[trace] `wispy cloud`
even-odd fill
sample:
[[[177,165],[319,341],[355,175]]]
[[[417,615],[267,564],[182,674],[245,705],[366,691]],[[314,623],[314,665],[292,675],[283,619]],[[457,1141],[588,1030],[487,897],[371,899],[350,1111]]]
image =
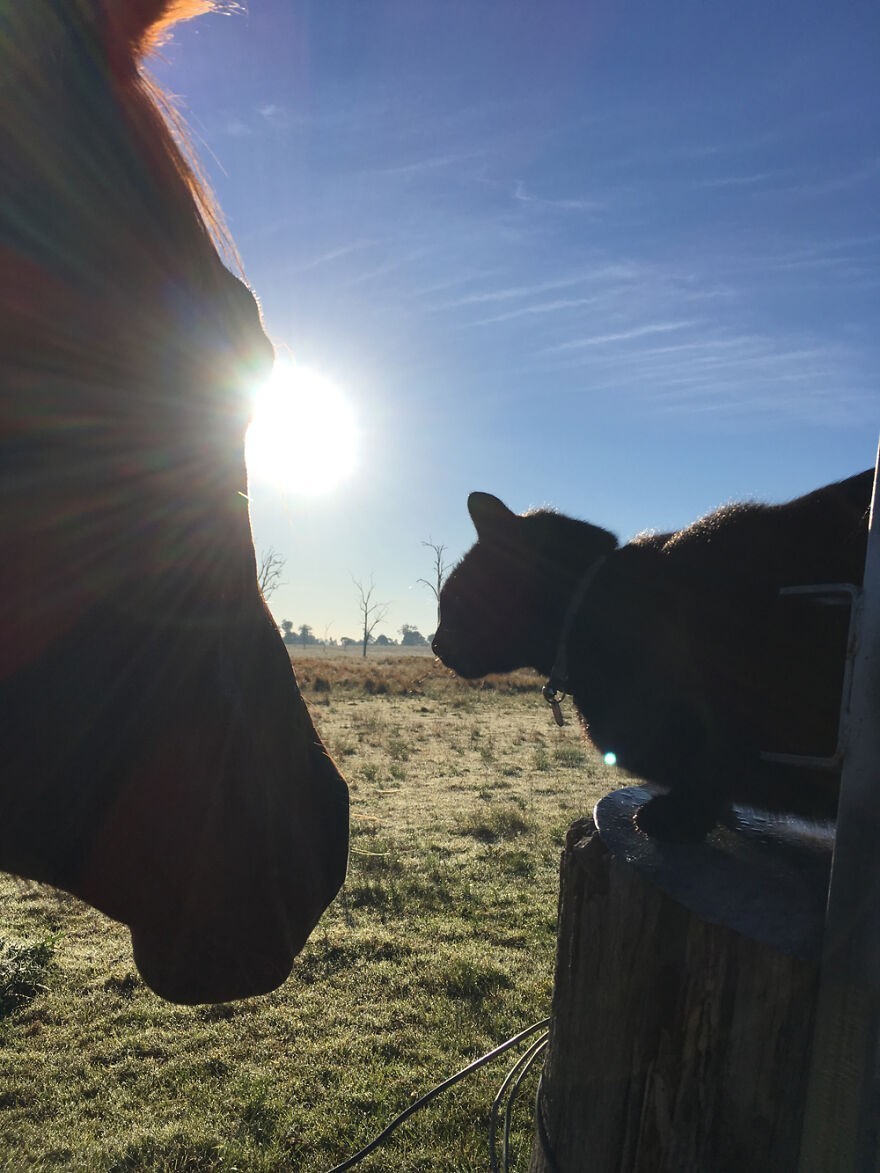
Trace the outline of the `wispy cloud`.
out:
[[[595,289],[605,296],[614,291],[629,289],[635,284],[646,281],[652,272],[650,266],[624,259],[619,261],[597,263],[577,273],[530,283],[506,285],[496,288],[477,291],[427,307],[434,312],[533,298],[560,290],[582,287],[586,290],[583,299],[574,299],[585,304],[596,296]],[[523,307],[522,313],[530,312],[529,307]],[[531,312],[545,312],[539,308]],[[560,304],[552,308],[565,308]]]
[[[776,144],[784,137],[784,131],[778,129],[772,129],[748,136],[733,137],[711,143],[684,145],[675,149],[676,157],[684,159],[708,158],[748,153]]]
[[[758,185],[789,172],[783,170],[774,170],[745,175],[734,175],[701,180],[699,186],[706,188],[738,188]]]
[[[284,129],[288,124],[288,114],[285,108],[277,104],[271,102],[262,104],[257,108],[257,112],[264,122],[273,129]]]
[[[854,278],[860,284],[877,274],[879,234],[866,234],[858,237],[831,239],[810,246],[795,248],[769,255],[744,255],[728,258],[723,262],[734,272],[792,274],[814,272],[823,277],[831,277],[842,284],[851,285]]]
[[[223,127],[223,132],[228,136],[234,138],[252,137],[259,133],[265,133],[266,128],[276,131],[284,129],[288,126],[289,122],[288,112],[282,107],[273,103],[265,103],[252,110],[248,117],[238,114],[227,119]]]
[[[560,299],[528,305],[500,314],[475,320],[472,324],[478,326],[505,322],[530,315],[550,314],[600,303],[603,299],[597,295],[588,297]]]
[[[481,156],[483,152],[477,151],[468,151],[430,156],[404,163],[378,168],[370,168],[369,174],[375,176],[413,176],[432,172],[446,168],[452,167]]]
[[[294,271],[301,272],[313,270],[374,246],[376,242],[368,239],[355,241],[329,250],[298,265]]]
[[[500,274],[501,269],[482,268],[471,271],[456,271],[454,275],[444,277],[421,287],[414,291],[414,296],[418,298],[431,296],[438,293],[445,293],[450,290],[463,288],[477,281],[485,281]]]
[[[808,197],[822,196],[852,189],[877,177],[880,172],[880,157],[868,161],[861,166],[853,169],[846,173],[825,179],[794,184],[777,190],[787,194],[793,194]]]
[[[501,302],[531,296],[558,289],[571,287],[584,284],[586,278],[582,275],[571,276],[524,285],[508,286],[498,289],[487,290],[466,295],[431,307],[435,310],[453,309],[465,306]]]
[[[605,203],[596,200],[580,198],[551,198],[534,195],[527,190],[524,181],[517,181],[513,194],[513,199],[521,203],[542,209],[583,212],[596,212],[604,209]]]
[[[228,120],[224,127],[224,133],[229,136],[235,138],[239,138],[252,136],[254,132],[252,128],[247,122],[240,118],[236,117]]]
[[[644,348],[640,350],[639,357],[646,360],[663,360],[673,356],[686,354],[699,360],[700,354],[707,355],[713,358],[725,351],[742,351],[744,347],[760,345],[762,341],[758,336],[748,335],[729,338],[710,337],[690,342]]]
[[[634,327],[626,330],[574,339],[554,346],[544,348],[544,353],[564,352],[608,345],[616,342],[629,341],[652,335],[674,332],[693,327],[699,323],[693,320],[653,323]]]
[[[787,370],[766,373],[763,377],[746,382],[736,377],[715,376],[711,382],[695,380],[669,380],[652,392],[653,409],[668,414],[685,414],[689,419],[711,415],[804,423],[822,427],[847,424],[864,417],[872,398],[872,390],[856,385],[832,387],[827,377],[813,381],[805,371]]]
[[[347,280],[341,283],[341,288],[349,289],[372,281],[409,266],[421,260],[433,250],[427,247],[418,247],[402,255],[393,257],[385,262],[370,269],[354,274]]]
[[[811,425],[853,419],[864,413],[872,395],[861,387],[858,353],[841,344],[828,342],[817,344],[794,335],[765,335],[755,331],[729,334],[704,324],[690,323],[699,330],[695,338],[663,345],[640,346],[640,339],[650,337],[658,323],[597,338],[618,343],[611,351],[600,345],[574,349],[550,348],[544,355],[543,369],[555,372],[572,393],[588,389],[592,392],[626,396],[650,411],[687,413],[688,417],[712,414],[798,419]],[[689,323],[659,323],[684,329]]]

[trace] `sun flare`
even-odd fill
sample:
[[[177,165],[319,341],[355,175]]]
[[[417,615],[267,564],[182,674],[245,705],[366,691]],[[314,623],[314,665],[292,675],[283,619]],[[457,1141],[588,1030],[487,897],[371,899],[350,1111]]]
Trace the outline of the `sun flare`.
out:
[[[278,359],[268,381],[257,393],[254,415],[246,436],[246,458],[250,477],[272,483],[280,489],[303,495],[317,495],[330,492],[352,473],[356,463],[357,435],[354,414],[344,395],[328,380],[313,370]]]

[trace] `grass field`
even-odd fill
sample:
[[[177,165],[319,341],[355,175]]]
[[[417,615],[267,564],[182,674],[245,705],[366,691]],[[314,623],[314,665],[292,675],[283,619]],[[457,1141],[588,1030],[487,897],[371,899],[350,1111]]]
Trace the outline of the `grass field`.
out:
[[[228,1006],[179,1008],[160,1001],[137,979],[126,932],[67,896],[0,877],[0,1170],[237,1171],[323,1173],[360,1147],[421,1093],[548,1012],[554,959],[558,856],[566,826],[620,780],[583,743],[576,725],[554,726],[534,676],[524,672],[474,685],[457,680],[426,655],[301,656],[292,649],[298,676],[319,730],[351,784],[352,853],[345,891],[325,916],[284,987],[270,996]],[[493,1096],[516,1055],[513,1051],[416,1114],[359,1169],[419,1173],[461,1173],[488,1169],[487,1122]],[[518,1170],[527,1167],[534,1082],[522,1094],[513,1132]]]

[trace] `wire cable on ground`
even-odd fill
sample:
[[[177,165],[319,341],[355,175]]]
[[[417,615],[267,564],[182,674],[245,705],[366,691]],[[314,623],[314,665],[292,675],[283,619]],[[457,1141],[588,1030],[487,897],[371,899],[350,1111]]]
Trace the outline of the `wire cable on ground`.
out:
[[[466,1076],[479,1069],[536,1032],[546,1029],[551,1019],[546,1018],[533,1024],[471,1063],[427,1092],[397,1116],[369,1143],[353,1155],[331,1169],[326,1173],[341,1173],[352,1168],[382,1144],[408,1117]],[[534,1044],[523,1058],[527,1058],[535,1049]],[[519,1068],[521,1060],[514,1067],[514,1072]]]
[[[548,1044],[550,1034],[546,1031],[532,1046],[523,1057],[522,1067],[513,1084],[509,1095],[505,1111],[502,1156],[502,1173],[510,1173],[511,1165],[511,1149],[510,1144],[513,1107],[523,1082],[536,1060],[542,1055]]]
[[[537,1050],[542,1047],[548,1034],[544,1032],[515,1063],[505,1076],[492,1104],[490,1115],[488,1144],[489,1142],[490,1169],[491,1173],[500,1173],[496,1155],[499,1112],[508,1090],[522,1067],[526,1064],[526,1070]]]
[[[535,1135],[540,1146],[545,1164],[551,1173],[562,1173],[550,1140],[543,1109],[543,1070],[538,1081],[535,1097]]]

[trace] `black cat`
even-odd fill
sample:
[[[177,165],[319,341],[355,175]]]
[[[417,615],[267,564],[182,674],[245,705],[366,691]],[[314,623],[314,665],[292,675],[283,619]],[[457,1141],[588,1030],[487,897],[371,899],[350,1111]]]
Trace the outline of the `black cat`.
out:
[[[621,548],[610,531],[546,510],[517,516],[493,495],[472,492],[467,503],[479,540],[450,575],[440,596],[441,621],[432,645],[436,656],[468,679],[529,666],[550,677],[550,688],[571,694],[591,741],[604,753],[613,753],[623,769],[663,789],[635,814],[638,828],[661,839],[700,840],[733,801],[815,817],[835,816],[840,770],[823,771],[763,760],[762,752],[829,756],[835,748],[850,608],[815,598],[779,593],[785,586],[862,582],[873,471],[868,471],[781,505],[742,504],[724,507],[676,533],[640,536]]]

